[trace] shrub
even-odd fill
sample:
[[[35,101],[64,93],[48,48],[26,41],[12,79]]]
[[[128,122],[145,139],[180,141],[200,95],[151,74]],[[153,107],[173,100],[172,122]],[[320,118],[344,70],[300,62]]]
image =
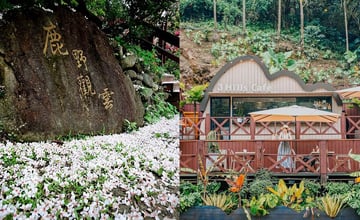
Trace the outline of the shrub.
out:
[[[321,189],[321,185],[320,183],[315,181],[309,180],[304,179],[304,182],[305,190],[309,196],[315,197],[320,194]]]
[[[326,192],[330,195],[342,195],[347,194],[350,190],[351,192],[351,187],[348,183],[342,182],[328,182],[325,186],[325,188]]]
[[[347,203],[351,208],[355,209],[358,215],[360,216],[360,184],[356,184],[352,187],[351,191],[349,191],[347,199]]]
[[[249,196],[250,198],[255,197],[257,198],[262,194],[268,193],[267,187],[272,187],[274,186],[271,180],[256,180],[250,184],[249,189]]]

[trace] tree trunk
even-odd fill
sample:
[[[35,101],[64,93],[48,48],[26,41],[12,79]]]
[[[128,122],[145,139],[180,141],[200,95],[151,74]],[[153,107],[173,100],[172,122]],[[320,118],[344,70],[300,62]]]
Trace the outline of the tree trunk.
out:
[[[346,39],[346,52],[349,51],[349,46],[348,33],[348,29],[347,14],[347,1],[345,0],[343,2],[344,18],[345,31]]]
[[[277,26],[278,24],[277,31],[277,36],[278,40],[280,40],[281,26],[281,5],[282,1],[280,0],[278,0],[278,22]]]
[[[303,0],[300,0],[300,35],[301,39],[300,46],[300,50],[303,51],[304,45],[304,20],[303,5]]]
[[[246,0],[243,0],[242,3],[242,7],[243,11],[242,15],[243,31],[244,35],[246,35],[246,15],[245,17],[246,9]]]
[[[216,13],[217,15],[216,10],[216,0],[213,0],[213,9],[214,23],[214,31],[217,31],[217,18]]]

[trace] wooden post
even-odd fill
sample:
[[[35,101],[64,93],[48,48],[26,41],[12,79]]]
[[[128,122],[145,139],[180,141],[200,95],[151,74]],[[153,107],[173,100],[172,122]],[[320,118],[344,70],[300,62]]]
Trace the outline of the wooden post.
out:
[[[251,140],[255,140],[255,136],[256,124],[253,118],[254,117],[250,117],[250,130]]]
[[[346,116],[346,112],[344,111],[342,111],[341,118],[341,137],[342,139],[346,139],[346,131],[347,133],[346,126],[346,119],[347,121]]]
[[[301,136],[300,132],[301,134],[301,122],[299,121],[294,122],[296,123],[295,126],[295,138],[296,140],[300,139],[300,134]]]
[[[263,146],[262,148],[263,144],[262,141],[257,141],[255,142],[256,152],[255,159],[256,169],[258,170],[259,168],[263,168],[264,166],[264,157]]]
[[[206,113],[205,118],[205,138],[210,131],[211,129],[211,123],[210,114],[208,113]]]
[[[327,158],[327,153],[328,151],[326,145],[326,141],[323,140],[319,142],[320,162],[320,180],[321,184],[322,184],[326,183],[327,179],[327,171],[328,167]]]

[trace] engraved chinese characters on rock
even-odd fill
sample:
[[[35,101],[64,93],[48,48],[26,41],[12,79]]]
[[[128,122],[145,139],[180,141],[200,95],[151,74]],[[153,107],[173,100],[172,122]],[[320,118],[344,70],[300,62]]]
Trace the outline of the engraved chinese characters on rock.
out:
[[[64,48],[63,49],[64,45],[61,41],[62,35],[56,32],[56,26],[50,21],[50,25],[42,28],[46,31],[46,37],[43,52],[45,56],[47,52],[50,43],[51,54],[54,55],[58,54],[63,55],[69,55],[68,50]],[[97,94],[96,90],[93,87],[91,80],[91,78],[87,75],[80,74],[77,78],[77,83],[79,86],[79,90],[81,99],[83,100],[85,105],[87,105],[87,98],[93,96]],[[87,63],[87,59],[82,49],[72,49],[72,55],[76,62],[78,69],[84,67],[85,71],[88,72]],[[102,99],[104,108],[108,110],[112,109],[113,105],[112,95],[115,94],[106,87],[100,95],[99,93],[99,98]],[[88,106],[83,107],[89,112]]]
[[[82,98],[83,97],[92,96],[96,94],[96,92],[97,91],[93,90],[90,78],[89,76],[79,75],[81,76],[77,77],[79,88],[79,90]]]
[[[48,48],[49,43],[50,45],[52,55],[58,54],[63,55],[67,55],[69,54],[66,48],[65,51],[62,51],[64,45],[60,41],[62,37],[61,36],[59,33],[57,33],[55,29],[57,27],[51,22],[50,21],[50,26],[44,27],[42,28],[47,32],[46,35],[45,43],[44,47],[43,52],[45,56]]]
[[[86,72],[88,69],[87,70],[86,60],[86,56],[83,55],[83,50],[78,50],[74,49],[73,51],[72,49],[72,54],[77,63],[77,67],[80,68],[81,68],[83,64],[84,65]]]
[[[106,110],[108,110],[112,108],[113,106],[113,99],[112,101],[111,97],[114,93],[107,88],[105,88],[102,93],[99,94],[99,98],[102,98],[103,102],[103,104]]]

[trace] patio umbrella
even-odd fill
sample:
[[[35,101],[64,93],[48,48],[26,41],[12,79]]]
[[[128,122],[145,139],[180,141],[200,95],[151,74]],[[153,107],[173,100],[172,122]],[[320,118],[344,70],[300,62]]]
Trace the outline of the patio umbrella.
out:
[[[338,93],[342,98],[347,99],[356,98],[360,98],[360,86],[356,86],[358,87],[346,88],[348,89],[337,90],[336,93]]]
[[[301,106],[293,105],[289,106],[253,112],[249,113],[252,118],[253,118],[255,122],[260,122],[281,121],[303,121],[326,122],[336,122],[340,115],[332,112],[319,110]]]
[[[332,123],[337,121],[340,115],[332,112],[319,110],[312,108],[305,107],[301,106],[293,105],[291,106],[282,107],[265,110],[258,111],[249,113],[252,118],[255,122],[261,122],[284,121],[294,121],[296,125],[296,121],[326,122],[330,122]],[[294,137],[298,138],[296,132]]]

